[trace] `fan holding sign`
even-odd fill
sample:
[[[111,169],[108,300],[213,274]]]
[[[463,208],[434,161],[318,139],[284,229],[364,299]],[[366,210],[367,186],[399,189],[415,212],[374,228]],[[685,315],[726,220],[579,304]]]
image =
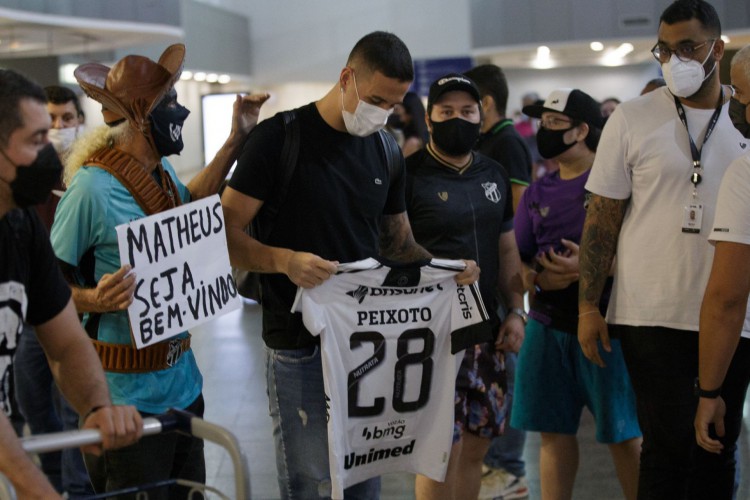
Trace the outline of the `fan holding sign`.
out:
[[[215,194],[239,153],[248,133],[257,123],[259,110],[268,95],[236,97],[230,135],[212,162],[184,186],[165,157],[182,151],[182,127],[190,111],[178,103],[174,86],[182,71],[185,47],[178,43],[167,48],[157,62],[138,55],[126,56],[110,68],[98,63],[83,64],[74,73],[85,94],[101,103],[105,124],[76,143],[67,160],[65,177],[68,188],[59,205],[51,235],[54,250],[73,289],[73,298],[105,369],[113,402],[135,405],[142,414],[156,414],[171,408],[185,409],[199,416],[203,414],[202,379],[191,350],[187,329],[238,303],[230,278],[222,212]],[[164,434],[121,452],[86,458],[95,489],[99,492],[177,476],[200,482],[206,481],[202,442],[187,436]],[[195,255],[204,257],[198,266]]]

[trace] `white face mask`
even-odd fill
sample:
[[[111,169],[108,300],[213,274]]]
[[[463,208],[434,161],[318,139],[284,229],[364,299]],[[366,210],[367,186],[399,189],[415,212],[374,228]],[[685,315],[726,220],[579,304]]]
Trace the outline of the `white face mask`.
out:
[[[77,136],[79,127],[71,127],[59,129],[52,128],[48,130],[48,137],[58,155],[64,154],[70,147]]]
[[[672,94],[678,97],[688,97],[694,95],[700,88],[703,82],[707,78],[712,74],[716,67],[715,61],[710,73],[706,76],[703,66],[712,53],[715,42],[713,42],[709,51],[702,63],[692,60],[685,62],[681,60],[673,53],[670,59],[667,63],[662,64],[662,72],[668,88]]]
[[[360,137],[365,137],[371,135],[385,126],[392,110],[385,110],[379,107],[365,102],[359,99],[358,91],[356,85],[356,79],[353,74],[353,81],[358,100],[358,104],[353,114],[345,110],[343,101],[344,91],[342,87],[341,94],[342,116],[347,130],[349,134]]]

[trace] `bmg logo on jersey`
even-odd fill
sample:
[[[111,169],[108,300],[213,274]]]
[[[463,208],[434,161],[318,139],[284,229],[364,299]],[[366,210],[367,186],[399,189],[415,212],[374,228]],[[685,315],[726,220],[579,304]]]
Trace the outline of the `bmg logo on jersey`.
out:
[[[363,426],[361,432],[354,441],[357,441],[356,445],[360,446],[364,443],[371,441],[390,440],[401,440],[407,433],[407,425],[405,419],[395,419],[385,423],[377,423]]]

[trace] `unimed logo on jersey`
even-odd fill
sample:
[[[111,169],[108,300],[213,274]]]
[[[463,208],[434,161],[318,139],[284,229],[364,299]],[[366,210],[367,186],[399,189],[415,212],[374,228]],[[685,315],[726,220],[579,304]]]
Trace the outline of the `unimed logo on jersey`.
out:
[[[367,452],[359,454],[352,452],[345,456],[344,463],[344,468],[347,470],[369,464],[373,462],[384,460],[393,457],[398,457],[404,455],[408,455],[413,452],[416,440],[412,440],[407,444],[402,446],[398,446],[379,448],[370,448]]]

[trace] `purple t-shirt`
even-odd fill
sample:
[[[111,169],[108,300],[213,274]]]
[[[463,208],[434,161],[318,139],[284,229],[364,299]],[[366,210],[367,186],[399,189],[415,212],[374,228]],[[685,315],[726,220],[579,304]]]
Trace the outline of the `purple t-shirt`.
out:
[[[552,248],[556,251],[561,252],[566,250],[561,241],[563,238],[580,244],[588,197],[585,185],[589,176],[590,169],[574,179],[562,180],[558,172],[548,175],[533,183],[523,194],[515,215],[514,224],[517,243],[522,260],[538,271],[543,270],[536,262],[536,257]],[[578,299],[578,282],[563,290],[545,291],[536,294],[531,301],[530,316],[548,326],[575,334],[577,327]],[[606,311],[606,300],[602,300],[602,308]],[[603,297],[608,297],[608,288]]]
[[[561,242],[563,238],[579,243],[586,213],[585,209],[586,195],[585,186],[590,170],[573,179],[563,181],[557,172],[542,178],[530,185],[523,195],[516,212],[514,221],[516,238],[521,257],[526,263],[533,262],[536,256],[552,248],[559,252],[565,249]]]

